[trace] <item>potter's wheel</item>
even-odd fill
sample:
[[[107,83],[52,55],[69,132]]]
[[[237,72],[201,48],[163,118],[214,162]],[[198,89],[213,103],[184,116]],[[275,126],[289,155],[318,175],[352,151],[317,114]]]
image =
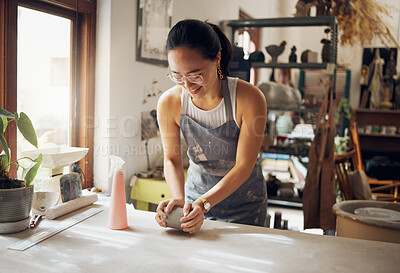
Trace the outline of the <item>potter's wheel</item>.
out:
[[[354,211],[355,214],[361,216],[371,218],[378,220],[391,221],[400,221],[400,212],[394,210],[382,208],[374,207],[362,207],[364,208],[359,208]]]

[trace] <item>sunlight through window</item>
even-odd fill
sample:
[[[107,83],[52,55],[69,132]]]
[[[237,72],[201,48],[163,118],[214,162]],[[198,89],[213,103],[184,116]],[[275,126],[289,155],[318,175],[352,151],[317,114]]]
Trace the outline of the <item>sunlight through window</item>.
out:
[[[68,147],[69,141],[70,109],[71,79],[71,20],[26,8],[18,7],[18,45],[17,106],[18,112],[25,112],[31,119],[37,133],[39,147],[44,148],[59,145]],[[44,178],[49,177],[49,170],[41,167],[34,182],[35,190],[40,189]],[[26,151],[35,148],[18,135],[18,151]]]

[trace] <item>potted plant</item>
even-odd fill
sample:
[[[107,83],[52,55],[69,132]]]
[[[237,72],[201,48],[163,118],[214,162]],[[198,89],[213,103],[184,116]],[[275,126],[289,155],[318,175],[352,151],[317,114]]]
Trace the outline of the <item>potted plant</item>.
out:
[[[21,158],[14,162],[11,161],[11,152],[9,148],[4,134],[10,121],[15,122],[19,131],[25,139],[37,148],[37,137],[31,121],[27,115],[23,112],[13,114],[0,107],[0,145],[3,150],[0,155],[0,233],[13,233],[25,230],[28,226],[33,194],[33,181],[42,162],[42,153],[35,160],[27,157]],[[21,177],[17,179],[9,177],[10,164],[15,164],[23,169]],[[28,167],[21,165],[18,161],[23,159],[29,161]]]
[[[352,119],[354,115],[350,102],[348,98],[344,98],[342,99],[341,99],[337,106],[335,110],[335,116],[336,132],[338,132],[341,136],[345,136],[346,135],[345,128],[348,128],[350,120]]]

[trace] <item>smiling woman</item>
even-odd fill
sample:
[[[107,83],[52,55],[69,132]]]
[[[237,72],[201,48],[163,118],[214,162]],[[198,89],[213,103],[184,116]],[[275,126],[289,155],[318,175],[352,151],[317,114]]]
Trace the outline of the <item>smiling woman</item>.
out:
[[[262,226],[266,225],[266,186],[262,173],[260,163],[257,159],[264,133],[266,122],[266,104],[264,95],[254,86],[244,81],[229,76],[228,68],[232,53],[232,45],[219,27],[211,23],[188,19],[178,22],[169,33],[166,46],[171,80],[177,84],[162,95],[158,103],[159,124],[164,150],[164,173],[173,198],[168,200],[161,201],[157,209],[156,221],[162,228],[168,225],[162,220],[175,206],[183,207],[184,216],[180,220],[184,232],[195,233],[201,228],[204,218],[208,219]],[[188,146],[188,154],[190,161],[185,184],[181,159],[180,133],[182,133]]]
[[[85,174],[86,178],[84,187],[91,187],[93,182],[93,142],[94,98],[94,76],[96,5],[97,1],[65,0],[52,1],[48,0],[37,1],[31,0],[12,0],[8,1],[0,1],[0,54],[5,57],[0,60],[0,106],[14,112],[22,109],[31,115],[38,127],[37,133],[39,137],[48,138],[55,137],[50,141],[56,144],[89,148],[89,154],[78,163]],[[16,128],[10,128],[7,139],[12,147],[16,147]],[[17,154],[12,154],[12,160],[16,159]],[[15,175],[15,167],[10,173]]]

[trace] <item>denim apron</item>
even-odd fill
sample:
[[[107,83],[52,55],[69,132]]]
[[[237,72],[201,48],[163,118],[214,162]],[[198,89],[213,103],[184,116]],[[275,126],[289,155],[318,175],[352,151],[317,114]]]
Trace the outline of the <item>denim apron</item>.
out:
[[[188,147],[189,167],[187,173],[187,178],[185,186],[185,192],[186,202],[193,202],[214,186],[235,166],[237,146],[240,130],[233,118],[232,104],[227,82],[225,78],[221,82],[227,120],[227,122],[215,128],[207,128],[187,115],[181,114],[180,121],[180,127]],[[267,198],[266,185],[261,168],[260,162],[258,159],[250,176],[237,190],[228,197],[213,207],[209,212],[204,215],[206,219],[262,226],[265,226],[266,222]],[[187,113],[187,111],[182,111],[182,113]]]

